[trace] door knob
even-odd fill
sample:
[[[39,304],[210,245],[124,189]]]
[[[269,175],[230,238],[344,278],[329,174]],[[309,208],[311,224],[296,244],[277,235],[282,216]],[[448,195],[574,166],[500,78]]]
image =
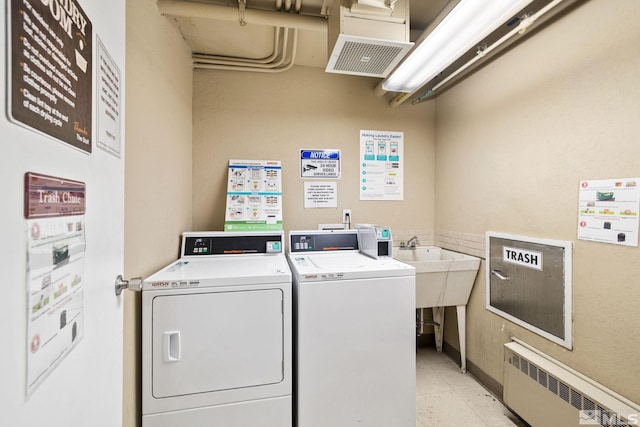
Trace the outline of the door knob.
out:
[[[118,297],[124,289],[128,289],[132,291],[141,291],[142,287],[142,277],[136,277],[129,280],[125,280],[122,275],[118,275],[116,279],[115,286],[115,293]]]

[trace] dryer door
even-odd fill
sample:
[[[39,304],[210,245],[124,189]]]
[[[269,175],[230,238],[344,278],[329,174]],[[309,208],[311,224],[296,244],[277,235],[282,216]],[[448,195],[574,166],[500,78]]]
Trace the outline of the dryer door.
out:
[[[277,289],[224,292],[197,293],[155,296],[152,305],[152,371],[152,392],[155,399],[219,391],[226,391],[283,382],[283,329],[283,291]]]

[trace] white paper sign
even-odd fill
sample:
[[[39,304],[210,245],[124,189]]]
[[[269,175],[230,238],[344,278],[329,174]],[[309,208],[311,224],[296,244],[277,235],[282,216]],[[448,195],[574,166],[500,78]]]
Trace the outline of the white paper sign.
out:
[[[121,76],[120,71],[115,62],[110,56],[101,42],[100,38],[97,38],[98,53],[97,58],[97,127],[98,147],[118,157],[121,157],[121,115],[122,111],[121,102]]]
[[[337,184],[334,182],[304,182],[304,193],[305,197],[304,208],[337,208]]]

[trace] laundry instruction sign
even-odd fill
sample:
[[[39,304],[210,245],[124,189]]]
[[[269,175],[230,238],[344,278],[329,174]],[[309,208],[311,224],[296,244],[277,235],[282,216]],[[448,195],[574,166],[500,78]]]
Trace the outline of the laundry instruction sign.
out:
[[[329,178],[340,179],[340,150],[332,149],[300,149],[300,174],[301,178],[321,178],[325,179]]]
[[[226,210],[224,231],[265,231],[282,230],[282,167],[280,161],[265,160],[229,160],[229,166]]]
[[[503,246],[503,261],[509,263],[541,271],[543,270],[543,256],[542,252],[526,250]]]

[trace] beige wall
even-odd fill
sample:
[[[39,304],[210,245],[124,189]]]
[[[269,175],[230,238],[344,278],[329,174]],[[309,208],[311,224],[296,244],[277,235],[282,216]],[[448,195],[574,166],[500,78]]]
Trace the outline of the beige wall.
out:
[[[175,28],[164,18],[158,15],[154,0],[129,0],[127,4],[126,100],[125,217],[125,277],[147,276],[177,258],[180,233],[191,228],[192,82],[190,51]],[[125,291],[124,369],[123,426],[135,426],[140,424],[140,294]]]
[[[640,403],[640,368],[637,362],[640,351],[640,324],[638,320],[640,263],[639,248],[576,240],[579,180],[640,177],[640,78],[640,26],[640,2],[627,0],[593,0],[584,4],[545,31],[528,40],[436,100],[436,229],[483,235],[488,230],[574,242],[573,269],[573,351],[569,351],[521,328],[485,310],[484,262],[468,305],[467,355],[470,362],[502,383],[502,344],[514,335],[631,399]],[[457,349],[455,321],[449,320],[446,340]]]
[[[267,74],[201,70],[194,72],[193,184],[193,229],[222,230],[224,223],[226,196],[227,168],[229,159],[252,159],[281,160],[283,167],[283,204],[284,226],[286,230],[317,228],[317,223],[341,223],[343,209],[352,209],[352,223],[377,223],[391,226],[397,238],[412,232],[425,235],[433,231],[434,154],[433,101],[416,107],[404,106],[392,110],[385,99],[376,97],[372,91],[378,79],[328,74],[322,69],[295,67],[283,74]],[[404,201],[359,201],[359,133],[361,129],[404,131],[405,158]],[[303,148],[332,148],[342,150],[342,177],[337,182],[338,208],[304,209],[303,186],[299,169],[299,150]]]

